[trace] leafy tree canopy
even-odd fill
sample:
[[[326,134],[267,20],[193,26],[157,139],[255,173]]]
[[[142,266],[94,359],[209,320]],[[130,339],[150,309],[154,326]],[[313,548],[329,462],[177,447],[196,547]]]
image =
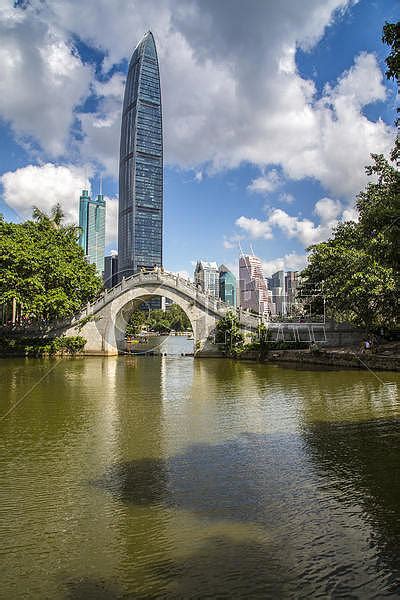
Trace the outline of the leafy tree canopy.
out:
[[[150,311],[138,309],[132,313],[126,332],[129,335],[136,335],[144,328],[148,330],[157,332],[182,331],[189,331],[192,329],[190,321],[184,311],[177,304],[173,304],[164,311],[159,309]]]
[[[21,307],[23,316],[38,322],[46,322],[69,317],[87,302],[93,299],[100,289],[102,284],[101,278],[96,274],[95,266],[88,264],[78,243],[79,228],[72,225],[62,225],[63,215],[60,205],[56,205],[52,210],[50,216],[35,208],[33,212],[33,219],[19,224],[6,222],[0,217],[0,303],[9,304],[14,298]]]
[[[226,315],[219,320],[216,327],[216,343],[223,343],[225,347],[225,352],[227,356],[235,357],[240,355],[244,348],[244,337],[240,329],[240,323],[237,314],[233,311],[229,311]]]
[[[399,138],[398,135],[389,161],[382,155],[372,154],[372,165],[366,168],[366,173],[374,178],[358,196],[356,204],[359,214],[359,221],[342,223],[338,226],[329,240],[309,247],[308,267],[301,273],[308,285],[322,285],[328,306],[334,318],[349,320],[362,325],[369,329],[378,326],[393,326],[397,324],[400,311],[400,277],[399,273],[400,261],[400,173],[397,167],[399,156]],[[392,49],[386,60],[388,78],[394,78],[398,84],[400,69],[400,23],[386,23],[383,32],[383,39]]]

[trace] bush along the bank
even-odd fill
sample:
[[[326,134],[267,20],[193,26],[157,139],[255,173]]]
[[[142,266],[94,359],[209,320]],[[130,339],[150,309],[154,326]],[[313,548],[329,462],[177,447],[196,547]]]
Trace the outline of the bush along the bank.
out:
[[[310,343],[305,341],[275,341],[259,339],[254,341],[246,346],[245,349],[247,351],[257,351],[261,360],[267,357],[269,352],[273,351],[282,350],[292,350],[307,349],[310,347]]]
[[[226,356],[234,358],[240,356],[244,349],[244,337],[240,329],[239,320],[237,316],[233,311],[229,311],[225,316],[218,321],[216,328],[216,335],[215,339],[216,343],[223,344],[225,353]]]
[[[83,352],[86,343],[86,339],[81,336],[62,336],[53,339],[33,338],[0,338],[0,356],[6,357],[11,356],[39,357],[59,355],[74,355]]]

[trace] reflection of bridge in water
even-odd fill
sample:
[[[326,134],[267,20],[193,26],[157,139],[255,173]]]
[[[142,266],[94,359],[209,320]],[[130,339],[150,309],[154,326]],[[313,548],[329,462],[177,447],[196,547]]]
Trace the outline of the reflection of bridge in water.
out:
[[[87,340],[85,352],[89,354],[97,354],[114,355],[125,350],[125,332],[131,313],[145,301],[156,296],[166,297],[180,306],[189,318],[193,330],[195,355],[221,355],[221,349],[215,342],[215,332],[217,323],[232,307],[197,288],[193,283],[177,275],[159,270],[160,271],[140,272],[124,279],[113,288],[103,293],[101,297],[84,309],[81,314],[75,316],[65,332],[68,335],[81,335]],[[272,340],[318,342],[329,343],[329,337],[325,322],[275,322],[265,322]],[[263,320],[261,316],[240,309],[236,309],[241,329],[247,339],[259,332],[259,327]]]

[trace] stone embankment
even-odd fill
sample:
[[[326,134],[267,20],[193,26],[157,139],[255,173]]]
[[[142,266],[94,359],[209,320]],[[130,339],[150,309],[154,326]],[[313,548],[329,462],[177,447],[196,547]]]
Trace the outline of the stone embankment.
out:
[[[319,349],[318,351],[308,350],[273,350],[267,353],[265,357],[261,359],[264,362],[281,362],[303,364],[312,364],[336,367],[342,367],[388,371],[400,371],[400,349],[396,347],[383,345],[372,352],[366,351],[352,350],[348,348],[324,349]],[[245,360],[261,360],[259,355],[255,350],[241,354],[241,358]]]

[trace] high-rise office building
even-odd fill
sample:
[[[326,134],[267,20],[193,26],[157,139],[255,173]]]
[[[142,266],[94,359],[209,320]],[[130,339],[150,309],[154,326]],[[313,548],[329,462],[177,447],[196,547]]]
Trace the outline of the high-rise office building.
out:
[[[286,314],[286,304],[285,277],[285,273],[282,269],[272,275],[272,277],[268,279],[268,288],[272,293],[273,312],[278,315],[282,315]]]
[[[105,288],[109,289],[115,286],[118,282],[118,254],[113,254],[104,258],[104,268],[103,279]]]
[[[101,275],[103,271],[104,264],[105,242],[105,201],[103,195],[99,194],[96,199],[91,199],[87,190],[83,190],[80,197],[79,212],[79,226],[81,230],[79,239],[79,243],[83,249],[86,257],[89,263],[95,264],[97,272]]]
[[[224,302],[233,307],[236,307],[236,279],[232,272],[224,265],[219,266],[219,296]]]
[[[120,148],[119,191],[118,258],[120,276],[128,276],[143,268],[151,268],[162,265],[163,188],[163,167],[162,112],[159,70],[157,54],[153,35],[149,30],[138,44],[131,58],[125,89],[122,118]]]
[[[196,267],[194,273],[194,279],[196,284],[204,291],[209,293],[216,298],[219,298],[219,274],[218,267],[216,262],[200,261],[197,262]]]
[[[262,263],[258,257],[249,255],[240,257],[239,262],[239,279],[240,307],[255,311],[256,313],[266,315],[271,314],[270,295],[269,297],[266,281],[263,274]]]
[[[290,314],[295,302],[297,292],[298,284],[298,271],[287,271],[285,278],[285,282],[287,305],[287,312]]]

